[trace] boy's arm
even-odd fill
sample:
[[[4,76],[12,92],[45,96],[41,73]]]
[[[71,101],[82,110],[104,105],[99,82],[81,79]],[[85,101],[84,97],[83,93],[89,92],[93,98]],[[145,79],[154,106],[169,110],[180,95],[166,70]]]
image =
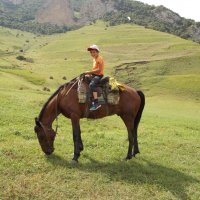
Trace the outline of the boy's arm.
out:
[[[100,72],[102,67],[102,63],[97,63],[98,69],[91,71],[86,71],[85,73],[86,75],[90,75],[95,73],[99,73]]]

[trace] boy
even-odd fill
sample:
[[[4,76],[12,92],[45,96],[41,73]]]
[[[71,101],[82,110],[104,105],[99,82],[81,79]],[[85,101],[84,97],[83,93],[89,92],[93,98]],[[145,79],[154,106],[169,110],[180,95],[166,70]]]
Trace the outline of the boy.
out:
[[[89,85],[90,91],[93,96],[92,107],[91,105],[90,111],[93,111],[98,109],[102,106],[98,103],[98,96],[96,88],[98,83],[99,83],[101,79],[104,75],[104,62],[103,58],[99,55],[100,51],[98,46],[96,45],[92,45],[86,50],[88,50],[93,58],[93,66],[92,71],[85,72],[85,75],[89,75],[92,76],[92,79]]]

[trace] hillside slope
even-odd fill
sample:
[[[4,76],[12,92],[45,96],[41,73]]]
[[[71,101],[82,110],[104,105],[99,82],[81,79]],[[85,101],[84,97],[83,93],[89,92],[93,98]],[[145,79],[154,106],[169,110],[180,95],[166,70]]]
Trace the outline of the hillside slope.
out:
[[[1,29],[2,44],[0,49],[2,53],[0,66],[6,72],[7,68],[15,67],[14,70],[23,69],[32,73],[32,76],[39,73],[46,81],[46,86],[50,84],[52,88],[63,82],[62,77],[65,75],[69,79],[76,76],[86,70],[90,69],[91,60],[86,50],[88,44],[97,43],[101,48],[106,61],[106,73],[116,76],[121,81],[139,89],[144,89],[152,94],[156,93],[167,94],[181,95],[199,97],[199,72],[200,50],[200,45],[171,35],[151,30],[139,26],[123,25],[108,28],[104,22],[99,22],[94,25],[88,26],[72,32],[47,37],[36,36],[26,33],[21,37],[21,32],[15,31],[15,32],[5,29]],[[20,61],[15,58],[20,55],[25,57],[28,61]],[[6,48],[8,37],[10,42],[13,44]],[[49,80],[50,75],[54,77],[54,80]],[[14,71],[9,71],[9,73],[14,73]],[[22,48],[23,52],[19,52]]]

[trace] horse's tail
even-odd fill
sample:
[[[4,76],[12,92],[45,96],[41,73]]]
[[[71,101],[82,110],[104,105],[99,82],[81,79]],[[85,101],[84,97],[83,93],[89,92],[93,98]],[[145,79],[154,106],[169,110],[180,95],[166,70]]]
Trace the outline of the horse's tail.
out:
[[[135,128],[137,128],[139,124],[143,111],[145,104],[145,96],[143,92],[141,91],[137,91],[137,92],[140,97],[141,101],[140,107],[138,111],[138,112],[134,121]]]

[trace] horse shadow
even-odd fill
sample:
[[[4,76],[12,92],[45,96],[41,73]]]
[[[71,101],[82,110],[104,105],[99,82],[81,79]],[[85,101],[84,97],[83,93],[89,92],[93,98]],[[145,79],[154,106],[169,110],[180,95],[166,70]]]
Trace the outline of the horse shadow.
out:
[[[191,184],[198,183],[199,185],[200,181],[197,179],[191,176],[172,168],[166,167],[148,160],[142,158],[129,161],[129,162],[122,161],[104,162],[98,161],[86,155],[82,156],[90,161],[86,163],[81,163],[76,166],[78,170],[84,171],[92,173],[102,173],[106,175],[112,181],[120,181],[129,183],[134,184],[146,184],[157,185],[165,191],[170,192],[179,199],[187,200],[191,199],[186,192],[187,187]],[[64,168],[72,168],[72,165],[66,160],[59,156],[54,154],[47,158],[47,161],[56,166],[60,166]]]

